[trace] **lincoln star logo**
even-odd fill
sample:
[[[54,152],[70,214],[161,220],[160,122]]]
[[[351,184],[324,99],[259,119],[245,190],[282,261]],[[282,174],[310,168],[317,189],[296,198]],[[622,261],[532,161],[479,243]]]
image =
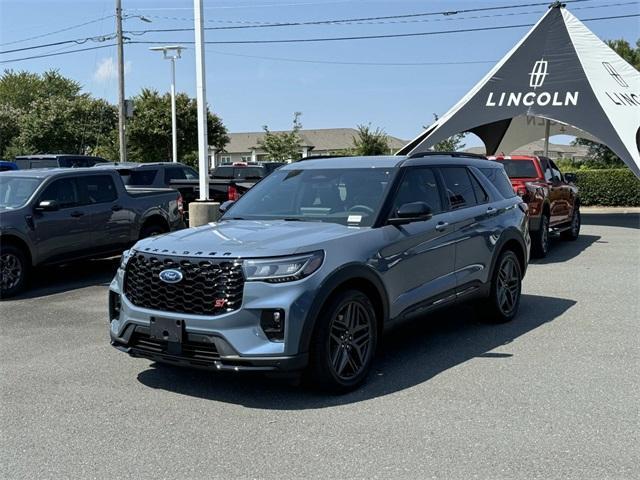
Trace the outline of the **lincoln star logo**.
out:
[[[161,281],[172,284],[180,282],[183,278],[183,274],[180,270],[172,269],[168,269],[160,272],[159,277]]]
[[[603,65],[605,69],[616,81],[619,85],[625,88],[628,88],[629,86],[623,78],[615,69],[610,63],[606,62],[602,62]]]
[[[529,74],[530,78],[529,86],[535,89],[541,87],[542,87],[548,74],[548,61],[542,59],[535,62],[533,69]]]

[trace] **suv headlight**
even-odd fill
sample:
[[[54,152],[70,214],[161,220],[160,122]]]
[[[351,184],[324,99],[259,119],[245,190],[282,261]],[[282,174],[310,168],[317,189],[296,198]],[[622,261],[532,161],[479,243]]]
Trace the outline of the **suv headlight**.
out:
[[[246,281],[263,281],[271,283],[278,283],[299,280],[308,276],[315,272],[322,264],[325,254],[321,251],[308,254],[274,258],[260,259],[249,259],[243,261],[243,270]]]
[[[134,255],[133,251],[129,249],[124,251],[121,256],[120,263],[120,269],[124,270],[130,258]]]

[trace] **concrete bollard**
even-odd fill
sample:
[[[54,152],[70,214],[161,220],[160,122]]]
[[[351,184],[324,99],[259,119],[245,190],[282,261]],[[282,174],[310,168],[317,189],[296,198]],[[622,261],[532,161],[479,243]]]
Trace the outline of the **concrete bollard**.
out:
[[[193,201],[189,203],[189,227],[196,227],[217,221],[221,215],[219,211],[220,203],[205,201]]]

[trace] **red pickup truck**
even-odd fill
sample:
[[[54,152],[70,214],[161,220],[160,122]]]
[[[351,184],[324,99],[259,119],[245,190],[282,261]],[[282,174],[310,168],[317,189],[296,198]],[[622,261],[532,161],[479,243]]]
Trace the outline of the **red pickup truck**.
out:
[[[561,238],[569,240],[577,240],[580,230],[580,218],[578,189],[572,181],[571,177],[567,179],[551,159],[540,156],[493,156],[487,158],[502,163],[515,191],[528,204],[530,219],[529,225],[532,242],[532,253],[538,257],[544,257],[549,251],[549,235],[551,231],[560,233]]]

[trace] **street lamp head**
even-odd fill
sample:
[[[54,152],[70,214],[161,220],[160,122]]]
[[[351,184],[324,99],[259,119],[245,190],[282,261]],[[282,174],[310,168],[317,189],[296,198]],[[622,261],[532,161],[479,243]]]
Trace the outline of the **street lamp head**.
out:
[[[154,51],[159,51],[163,53],[165,59],[174,59],[181,58],[181,53],[186,47],[178,45],[168,45],[166,46],[150,47],[149,50]]]

